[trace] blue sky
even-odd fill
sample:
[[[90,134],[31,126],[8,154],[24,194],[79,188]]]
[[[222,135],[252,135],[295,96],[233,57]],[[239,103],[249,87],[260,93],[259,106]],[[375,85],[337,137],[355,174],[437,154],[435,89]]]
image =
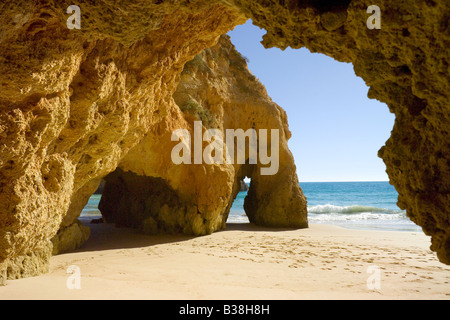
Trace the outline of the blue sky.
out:
[[[306,49],[295,50],[265,49],[260,42],[266,32],[255,26],[250,21],[228,33],[237,50],[249,59],[249,69],[266,87],[271,98],[287,112],[292,137],[289,142],[289,146],[294,156],[300,182],[321,181],[388,181],[384,163],[376,154],[389,137],[394,123],[394,117],[385,104],[367,97],[368,88],[362,79],[355,75],[352,64],[342,63],[322,54],[311,53]]]

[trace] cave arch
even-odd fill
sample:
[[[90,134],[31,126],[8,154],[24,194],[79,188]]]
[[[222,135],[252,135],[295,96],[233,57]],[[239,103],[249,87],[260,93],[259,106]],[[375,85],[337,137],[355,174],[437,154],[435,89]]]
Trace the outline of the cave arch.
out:
[[[399,192],[399,205],[432,239],[432,248],[443,263],[450,263],[449,179],[450,117],[448,106],[450,88],[448,79],[449,11],[445,1],[424,1],[414,4],[384,0],[378,2],[382,16],[381,30],[369,30],[366,24],[367,10],[365,1],[339,1],[337,6],[327,6],[324,1],[160,1],[125,2],[119,9],[114,1],[103,1],[100,7],[91,1],[79,0],[83,27],[76,31],[67,29],[66,2],[41,1],[37,3],[24,1],[5,1],[0,16],[0,112],[0,284],[7,278],[23,277],[46,272],[52,249],[51,239],[61,227],[69,227],[77,210],[71,211],[93,193],[101,179],[120,166],[125,171],[134,171],[140,175],[154,176],[150,165],[139,168],[130,161],[133,149],[144,141],[185,123],[179,108],[172,98],[186,62],[217,42],[218,37],[250,18],[267,32],[263,41],[264,47],[295,48],[305,47],[314,52],[321,52],[339,61],[353,63],[356,74],[370,87],[369,96],[387,104],[396,117],[391,137],[379,153],[385,162],[390,180]],[[283,130],[287,138],[290,134],[282,110],[265,103],[269,111],[277,114],[275,126]],[[290,197],[298,200],[298,206],[304,206],[301,191],[285,185]],[[289,168],[283,176],[270,182],[280,183],[290,179],[292,185],[299,185]],[[231,171],[215,168],[213,174],[226,177]],[[133,158],[138,165],[150,159]],[[177,187],[182,181],[174,179],[171,183]],[[286,148],[286,162],[292,160]],[[241,94],[245,96],[246,86],[241,86]],[[269,195],[261,190],[261,197]],[[159,162],[155,157],[150,163]]]
[[[399,193],[398,206],[406,211],[409,218],[421,227],[432,240],[431,249],[437,252],[440,261],[448,264],[450,260],[450,248],[448,203],[450,166],[447,160],[449,156],[449,125],[450,114],[448,106],[449,80],[443,76],[448,73],[448,53],[445,49],[449,42],[448,23],[448,8],[440,1],[425,2],[418,4],[402,4],[385,1],[379,2],[383,22],[380,30],[369,30],[365,23],[367,16],[365,4],[359,1],[348,2],[337,8],[312,9],[303,1],[299,4],[261,3],[243,4],[244,11],[258,26],[267,30],[263,43],[264,47],[295,48],[307,47],[311,52],[321,52],[339,61],[353,63],[356,75],[362,78],[370,88],[368,96],[385,103],[395,115],[395,123],[389,139],[378,153],[385,163],[390,181]],[[433,41],[430,32],[439,36]]]

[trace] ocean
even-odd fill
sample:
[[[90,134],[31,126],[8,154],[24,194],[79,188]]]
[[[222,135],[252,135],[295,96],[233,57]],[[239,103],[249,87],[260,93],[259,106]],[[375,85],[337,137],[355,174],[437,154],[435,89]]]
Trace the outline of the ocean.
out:
[[[421,231],[420,227],[416,225],[406,216],[406,212],[397,207],[397,201],[398,194],[394,187],[387,182],[304,182],[299,184],[308,200],[308,220],[310,224],[329,224],[349,228],[372,230],[411,231]],[[238,223],[249,222],[243,209],[244,200],[247,192],[240,192],[235,200],[231,209],[228,223]]]
[[[305,182],[300,185],[308,201],[308,219],[310,224],[329,224],[349,228],[371,230],[410,231],[420,232],[421,228],[416,225],[406,216],[406,212],[399,209],[396,203],[398,195],[394,187],[387,182]],[[228,223],[244,223],[248,222],[243,206],[247,192],[240,192],[234,202],[229,214]],[[81,214],[80,220],[89,220],[101,216],[97,206],[102,195],[93,195]]]
[[[398,194],[395,188],[387,182],[327,182],[311,183],[300,183],[301,187],[308,200],[308,217],[309,223],[320,223],[337,225],[349,228],[376,230],[407,231],[422,231],[420,227],[413,223],[406,215],[406,211],[401,210],[397,205]]]

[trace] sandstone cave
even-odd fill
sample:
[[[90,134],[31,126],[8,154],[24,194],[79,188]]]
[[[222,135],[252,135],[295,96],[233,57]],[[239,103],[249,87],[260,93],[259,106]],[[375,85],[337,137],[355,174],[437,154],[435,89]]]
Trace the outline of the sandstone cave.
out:
[[[333,6],[324,1],[202,1],[145,1],[131,0],[117,8],[115,1],[52,1],[36,1],[4,1],[0,6],[0,269],[0,282],[46,273],[51,255],[78,247],[86,240],[88,233],[77,220],[81,211],[104,177],[111,183],[150,180],[155,187],[148,195],[143,187],[128,206],[137,208],[148,200],[157,198],[168,203],[159,208],[165,230],[200,235],[222,230],[227,209],[231,205],[243,176],[251,177],[252,185],[246,210],[251,221],[262,226],[304,228],[308,226],[306,200],[300,188],[292,155],[287,146],[290,133],[285,112],[269,98],[264,88],[245,66],[245,59],[239,55],[225,34],[249,19],[267,31],[262,44],[267,48],[307,48],[312,52],[321,52],[341,62],[351,62],[357,75],[370,87],[368,96],[385,103],[396,117],[391,136],[379,153],[386,165],[390,181],[399,193],[398,205],[431,237],[431,248],[443,263],[450,264],[450,204],[449,135],[450,129],[448,48],[450,44],[449,9],[445,1],[424,1],[413,4],[379,0],[383,24],[382,30],[369,30],[366,24],[368,3],[360,0],[334,2]],[[192,129],[192,120],[199,118],[208,126],[221,128],[272,128],[280,130],[280,170],[275,176],[260,176],[258,165],[212,165],[172,166],[166,144],[173,130],[179,128]],[[81,29],[68,29],[66,8],[75,3],[82,8]],[[145,227],[151,231],[155,222],[144,218]],[[205,182],[211,179],[217,182],[213,189]],[[267,185],[276,186],[276,191],[268,190]]]

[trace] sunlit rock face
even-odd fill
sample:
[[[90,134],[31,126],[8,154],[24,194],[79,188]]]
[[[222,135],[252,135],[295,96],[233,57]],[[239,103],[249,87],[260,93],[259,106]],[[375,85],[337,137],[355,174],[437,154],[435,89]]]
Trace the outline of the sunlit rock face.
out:
[[[47,270],[50,255],[73,248],[87,238],[89,232],[76,221],[89,197],[97,188],[102,178],[116,169],[127,153],[143,139],[151,128],[180,113],[172,98],[185,63],[208,47],[215,45],[219,36],[247,19],[236,11],[207,1],[158,1],[129,1],[117,8],[117,1],[103,1],[97,5],[91,1],[77,1],[81,9],[81,29],[69,29],[67,25],[69,1],[50,2],[7,1],[0,12],[0,187],[0,272],[2,281],[39,274]]]
[[[186,207],[185,214],[197,217],[175,224],[179,229],[197,234],[212,232],[223,227],[231,201],[238,187],[237,178],[252,176],[252,185],[245,208],[250,219],[258,224],[305,226],[305,200],[297,184],[292,157],[283,145],[289,136],[284,112],[272,103],[262,89],[259,98],[252,105],[244,93],[238,93],[235,81],[246,76],[244,72],[234,78],[225,73],[228,84],[221,84],[230,92],[204,95],[199,89],[219,88],[214,75],[234,70],[222,59],[215,65],[203,55],[213,73],[202,80],[183,72],[184,65],[206,49],[215,46],[220,36],[249,18],[268,31],[262,43],[267,47],[306,47],[314,52],[321,52],[343,62],[352,62],[357,75],[363,78],[369,87],[369,97],[385,102],[397,118],[391,136],[379,153],[385,162],[390,180],[399,193],[399,205],[432,239],[432,247],[442,262],[450,264],[450,213],[449,129],[450,125],[448,48],[450,43],[449,8],[445,1],[425,1],[414,3],[378,0],[381,17],[381,29],[369,29],[366,22],[370,15],[367,1],[279,1],[272,0],[158,1],[130,0],[117,5],[117,1],[18,1],[6,0],[0,6],[0,280],[41,274],[47,270],[50,255],[77,247],[88,237],[88,231],[76,221],[90,195],[96,190],[102,178],[113,172],[110,181],[122,174],[148,178],[151,184],[176,196],[178,203]],[[182,109],[190,94],[217,118],[219,128],[280,128],[280,163],[287,164],[273,176],[261,176],[258,165],[204,165],[203,177],[197,175],[195,186],[201,190],[191,199],[193,191],[182,187],[201,165],[173,166],[166,156],[153,157],[151,153],[163,148],[151,138],[170,138],[169,133],[179,128],[192,129],[192,121],[201,116]],[[272,115],[260,123],[258,116],[247,114],[232,117],[229,103]],[[67,7],[77,4],[82,11],[80,29],[69,29]],[[217,184],[211,190],[212,201],[201,185],[208,177]],[[257,91],[257,82],[248,81],[250,91]],[[148,164],[159,164],[158,169],[148,168]],[[192,92],[182,84],[193,85]],[[279,208],[272,213],[268,212],[270,207]],[[151,193],[138,199],[152,198]],[[295,215],[289,210],[298,207]],[[163,169],[162,158],[168,166]]]
[[[151,129],[141,143],[129,152],[119,165],[119,169],[106,177],[106,185],[99,208],[107,222],[114,222],[119,225],[138,228],[148,233],[169,232],[182,232],[186,234],[202,235],[223,229],[232,203],[241,188],[241,180],[245,177],[252,178],[248,197],[245,201],[245,210],[251,222],[267,227],[307,227],[306,199],[300,189],[293,157],[286,144],[291,135],[288,126],[286,113],[270,99],[264,87],[248,70],[245,59],[237,52],[227,36],[223,36],[217,45],[206,50],[184,66],[180,82],[173,96],[176,106],[173,116],[163,119]],[[174,129],[184,129],[188,131],[192,153],[195,142],[195,121],[199,125],[202,163],[195,164],[195,155],[188,156],[188,163],[176,164],[172,158],[172,152],[180,140],[170,141]],[[255,133],[255,140],[260,150],[265,149],[274,156],[269,163],[262,164],[259,158],[252,164],[248,140],[242,153],[244,162],[238,162],[238,139],[233,139],[232,145],[227,144],[229,130]],[[204,155],[217,138],[225,145],[222,151],[219,147],[212,154],[223,152],[223,157],[217,158],[214,164],[207,164]],[[226,147],[233,147],[235,157],[227,164],[225,160]],[[207,130],[217,130],[211,140],[203,140]],[[275,130],[278,137],[274,137]]]

